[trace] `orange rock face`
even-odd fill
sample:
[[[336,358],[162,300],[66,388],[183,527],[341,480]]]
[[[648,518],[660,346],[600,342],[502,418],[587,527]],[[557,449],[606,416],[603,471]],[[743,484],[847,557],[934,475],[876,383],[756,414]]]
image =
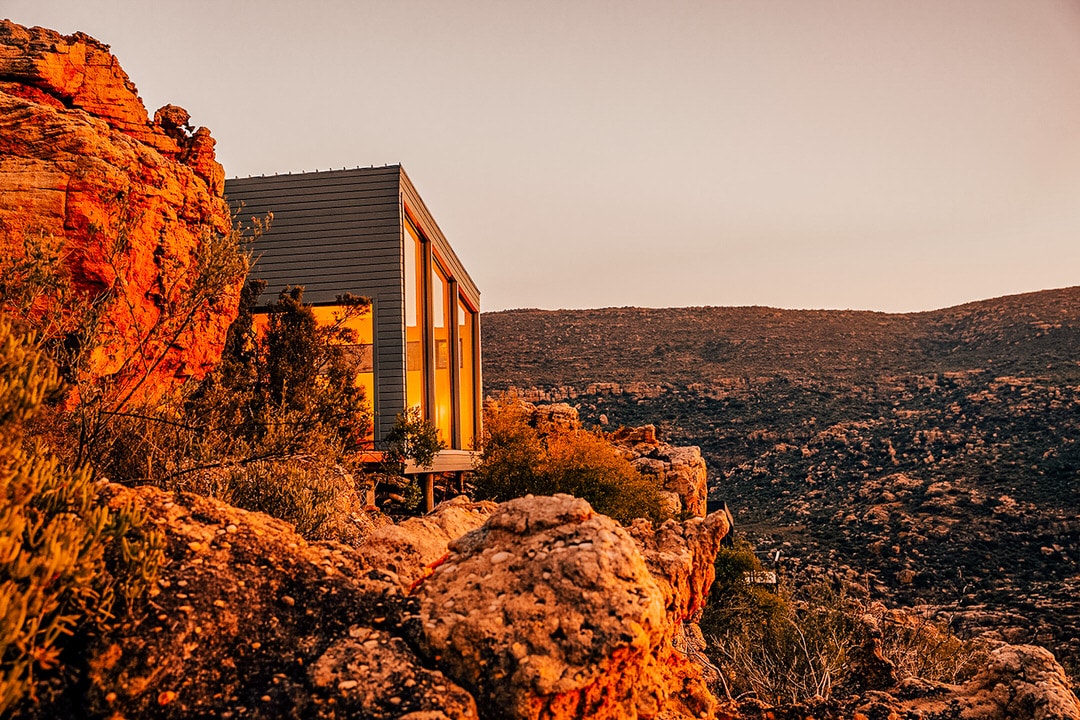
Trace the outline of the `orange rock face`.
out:
[[[704,682],[701,668],[674,646],[681,625],[702,607],[714,577],[713,563],[721,540],[730,529],[721,513],[680,523],[672,520],[657,529],[641,520],[628,530],[609,518],[595,513],[586,501],[565,495],[538,498],[530,495],[500,504],[482,526],[449,543],[447,557],[417,589],[419,645],[447,676],[474,694],[482,717],[522,720],[624,720],[714,718],[717,704]]]
[[[68,311],[91,303],[100,317],[83,379],[109,381],[117,398],[149,398],[188,377],[200,377],[219,359],[227,328],[235,317],[246,266],[240,254],[220,251],[232,225],[223,195],[224,171],[214,158],[214,142],[206,128],[192,129],[184,109],[166,105],[150,120],[134,86],[106,46],[83,34],[64,36],[53,31],[0,21],[0,250],[6,259],[22,257],[30,240],[57,253],[74,293],[63,301]],[[226,267],[210,279],[204,270],[214,250]]]

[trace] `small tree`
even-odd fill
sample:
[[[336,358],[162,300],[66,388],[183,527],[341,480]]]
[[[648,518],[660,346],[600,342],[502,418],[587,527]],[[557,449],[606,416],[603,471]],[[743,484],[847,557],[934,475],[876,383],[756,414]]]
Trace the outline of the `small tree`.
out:
[[[347,449],[358,445],[369,432],[371,425],[371,410],[363,389],[356,381],[359,371],[359,359],[348,351],[356,341],[355,331],[348,327],[348,321],[370,313],[370,300],[349,295],[337,297],[338,311],[333,323],[326,325],[319,324],[310,305],[303,303],[303,288],[293,287],[282,291],[275,303],[267,308],[268,327],[256,360],[257,374],[257,402],[273,412],[300,419],[302,432],[320,431],[338,436]]]
[[[446,447],[439,436],[438,429],[431,423],[424,419],[419,408],[413,407],[398,415],[395,424],[386,435],[382,466],[383,480],[392,480],[404,474],[407,462],[411,460],[417,467],[423,469],[431,467],[438,453]],[[430,474],[424,473],[423,488],[417,488],[415,479],[407,484],[403,481],[395,482],[399,487],[404,487],[406,493],[403,504],[409,510],[414,509],[423,499],[425,512],[430,512],[434,506],[434,482]]]
[[[398,474],[404,473],[406,463],[411,459],[418,468],[430,468],[437,454],[446,447],[444,442],[440,439],[437,428],[423,418],[419,408],[413,407],[398,415],[395,424],[385,437],[384,468],[387,472]]]
[[[213,496],[249,510],[262,511],[291,522],[310,539],[351,537],[348,515],[361,507],[359,470],[352,458],[371,425],[371,411],[362,386],[356,383],[360,359],[348,347],[357,340],[348,323],[371,309],[364,299],[341,297],[340,308],[331,324],[319,325],[300,288],[288,288],[267,310],[267,331],[260,336],[254,322],[263,283],[251,283],[244,291],[238,319],[229,330],[221,365],[199,383],[150,407],[116,416],[95,445],[96,467],[122,483],[146,483]]]

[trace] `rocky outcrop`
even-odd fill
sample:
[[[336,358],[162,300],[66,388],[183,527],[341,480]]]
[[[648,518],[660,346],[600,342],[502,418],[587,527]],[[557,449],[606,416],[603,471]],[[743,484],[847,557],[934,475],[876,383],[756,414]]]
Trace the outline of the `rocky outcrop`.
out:
[[[419,581],[428,576],[435,565],[445,557],[451,541],[481,526],[498,506],[492,502],[471,502],[463,495],[437,505],[432,514],[417,518],[410,518],[400,523],[384,525],[370,534],[358,548],[359,555],[373,566],[394,574],[403,590],[408,591]]]
[[[134,504],[165,534],[164,561],[155,589],[131,618],[92,642],[74,645],[60,666],[42,669],[36,699],[23,705],[18,717],[190,718],[408,718],[412,720],[535,718],[691,718],[744,719],[921,717],[925,720],[1080,720],[1080,707],[1061,668],[1047,651],[1031,646],[1000,646],[980,673],[961,687],[912,679],[882,691],[789,707],[767,708],[747,701],[718,705],[706,688],[700,667],[685,655],[686,628],[703,603],[712,580],[712,561],[728,523],[722,514],[654,527],[640,521],[627,530],[570,496],[522,498],[493,508],[460,500],[442,504],[423,526],[412,520],[402,524],[404,539],[412,529],[424,538],[410,564],[401,564],[408,551],[377,536],[362,549],[331,542],[307,543],[283,522],[199,496],[104,484],[99,488],[112,506]],[[466,526],[476,528],[445,546],[432,538]],[[413,572],[412,593],[403,588]],[[398,562],[398,573],[383,569]]]
[[[869,692],[861,702],[853,703],[856,717],[918,717],[936,720],[1080,720],[1080,702],[1071,691],[1064,671],[1050,652],[1040,647],[1028,645],[1004,645],[991,652],[987,665],[973,678],[962,686],[952,686],[913,678],[905,681],[891,692]]]
[[[653,424],[636,428],[624,428],[615,432],[611,439],[619,450],[640,473],[655,477],[673,506],[674,514],[685,513],[689,515],[701,517],[705,516],[708,496],[708,481],[706,464],[697,446],[675,446],[659,441]]]
[[[682,523],[670,521],[656,529],[646,520],[635,521],[628,531],[637,543],[646,563],[664,594],[666,611],[677,622],[695,618],[705,606],[710,588],[715,578],[715,559],[720,547],[720,542],[731,530],[727,515],[718,511],[704,518],[692,518]]]
[[[628,531],[574,497],[525,498],[498,506],[457,499],[441,504],[433,514],[376,530],[359,549],[333,542],[307,543],[283,522],[196,495],[104,484],[101,489],[111,505],[138,505],[165,537],[165,562],[155,589],[135,618],[80,651],[22,715],[37,718],[88,716],[164,718],[208,717],[301,718],[369,717],[456,718],[709,717],[715,703],[702,682],[700,669],[671,645],[683,620],[702,603],[711,579],[711,560],[727,524],[719,516],[653,529],[645,523]]]
[[[59,315],[61,326],[92,303],[100,328],[86,368],[86,379],[109,379],[120,398],[132,392],[147,398],[183,379],[204,374],[220,356],[228,326],[235,317],[246,264],[236,251],[225,253],[219,239],[231,233],[231,219],[223,197],[224,171],[214,158],[214,142],[206,128],[193,129],[183,108],[166,105],[150,120],[133,84],[105,45],[81,33],[67,36],[41,28],[28,28],[0,20],[0,249],[9,265],[4,269],[9,281],[18,274],[13,270],[32,244],[61,258],[61,271],[74,294],[55,293],[32,309],[34,313]]]
[[[611,519],[594,513],[586,502],[562,494],[554,497],[527,497],[502,504],[484,526],[451,543],[449,556],[418,589],[421,646],[452,678],[473,691],[484,716],[520,719],[561,718],[711,718],[716,704],[702,681],[700,668],[673,648],[672,642],[683,619],[704,601],[716,549],[728,526],[720,515],[682,525],[671,521],[655,533],[635,525],[634,536]]]
[[[578,412],[575,408],[565,403],[558,403],[534,405],[526,402],[520,402],[527,416],[529,424],[535,427],[552,426],[558,428],[575,430],[582,427]]]
[[[477,718],[474,700],[466,691],[418,659],[403,638],[402,629],[413,603],[403,592],[395,576],[365,562],[352,547],[330,542],[309,544],[283,522],[200,496],[110,485],[103,489],[112,505],[136,504],[165,535],[165,559],[156,588],[134,619],[71,657],[49,692],[39,692],[40,702],[27,708],[28,717],[226,718],[394,718],[408,716],[434,719]]]

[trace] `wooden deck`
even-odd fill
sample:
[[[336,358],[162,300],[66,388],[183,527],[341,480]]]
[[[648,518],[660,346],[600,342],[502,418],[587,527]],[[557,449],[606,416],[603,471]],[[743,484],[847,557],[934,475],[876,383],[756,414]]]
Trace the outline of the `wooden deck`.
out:
[[[431,473],[472,471],[479,458],[479,453],[475,451],[446,449],[438,453],[430,467],[421,468],[411,461],[406,462],[404,473],[407,475]],[[382,462],[384,454],[380,451],[366,451],[360,459],[365,463],[376,464]]]

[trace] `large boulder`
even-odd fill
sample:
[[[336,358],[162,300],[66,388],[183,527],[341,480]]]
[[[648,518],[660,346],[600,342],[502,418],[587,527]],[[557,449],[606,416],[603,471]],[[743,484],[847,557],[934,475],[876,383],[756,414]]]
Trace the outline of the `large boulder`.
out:
[[[552,497],[526,497],[502,504],[482,527],[449,544],[450,555],[418,589],[421,648],[452,678],[475,694],[483,716],[522,720],[568,718],[713,718],[716,703],[703,682],[700,668],[672,646],[682,621],[702,603],[712,578],[712,560],[728,525],[722,515],[681,525],[672,520],[655,533],[636,526],[633,534],[609,518],[595,513],[585,501],[564,495]]]
[[[428,516],[407,519],[399,523],[384,525],[368,535],[358,549],[359,554],[371,565],[393,574],[406,592],[432,572],[432,568],[446,556],[451,541],[481,526],[498,506],[490,501],[471,502],[463,495],[439,504]]]
[[[223,197],[224,171],[214,158],[214,142],[206,128],[192,128],[185,110],[167,105],[151,121],[131,81],[105,45],[81,33],[67,36],[42,28],[29,28],[0,20],[0,245],[9,281],[18,279],[12,269],[32,246],[58,256],[72,294],[56,293],[33,307],[34,314],[53,314],[70,329],[89,305],[94,308],[98,330],[83,379],[109,379],[119,397],[151,397],[185,378],[202,376],[219,359],[228,327],[235,317],[246,263],[220,239],[231,236],[231,217]]]

